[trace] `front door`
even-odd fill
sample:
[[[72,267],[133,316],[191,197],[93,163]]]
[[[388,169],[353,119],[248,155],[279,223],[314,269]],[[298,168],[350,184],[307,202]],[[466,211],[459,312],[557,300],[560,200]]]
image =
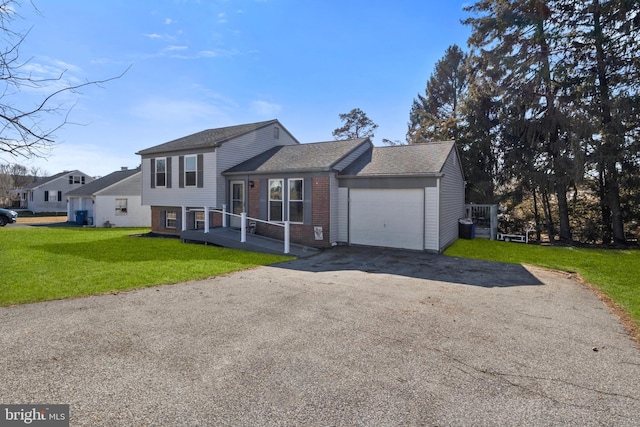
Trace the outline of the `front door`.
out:
[[[245,212],[245,185],[244,181],[230,181],[231,207],[231,213],[239,216],[231,216],[230,221],[230,226],[234,228],[241,228],[241,221],[240,214]]]

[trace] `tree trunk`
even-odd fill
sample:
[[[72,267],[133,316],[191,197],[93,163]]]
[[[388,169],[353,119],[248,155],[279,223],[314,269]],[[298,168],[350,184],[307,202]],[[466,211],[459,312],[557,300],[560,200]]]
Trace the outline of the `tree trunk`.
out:
[[[538,205],[536,186],[532,186],[533,197],[534,205],[534,211],[535,225],[537,241],[541,243],[541,232],[540,217]]]
[[[597,89],[600,100],[600,109],[602,128],[602,142],[600,146],[600,157],[604,166],[604,190],[605,202],[611,212],[611,229],[615,243],[626,244],[620,199],[619,184],[619,179],[616,167],[620,143],[622,136],[618,134],[611,112],[612,105],[607,68],[607,61],[611,59],[606,56],[603,44],[605,39],[602,28],[600,0],[593,0],[593,13],[594,37],[596,52],[596,69],[598,78]]]
[[[607,199],[606,194],[605,176],[604,166],[600,165],[599,176],[599,193],[602,222],[602,243],[606,245],[611,243],[612,236],[611,223],[611,211],[606,200]]]
[[[543,210],[545,214],[546,220],[547,229],[549,241],[552,242],[555,240],[555,229],[552,215],[551,206],[548,193],[545,188],[542,193]]]
[[[560,230],[559,235],[561,241],[566,243],[567,242],[571,242],[572,240],[571,228],[569,220],[569,211],[567,195],[567,186],[561,182],[556,183],[558,201],[559,221]]]

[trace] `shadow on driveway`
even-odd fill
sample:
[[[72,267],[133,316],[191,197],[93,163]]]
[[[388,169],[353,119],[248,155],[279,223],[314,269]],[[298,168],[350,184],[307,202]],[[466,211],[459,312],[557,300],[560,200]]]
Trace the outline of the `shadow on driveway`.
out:
[[[315,256],[273,265],[280,268],[312,272],[321,272],[355,270],[375,274],[387,274],[491,288],[496,287],[531,286],[543,285],[544,284],[521,265],[461,258],[423,252],[366,247],[340,246],[325,251]]]

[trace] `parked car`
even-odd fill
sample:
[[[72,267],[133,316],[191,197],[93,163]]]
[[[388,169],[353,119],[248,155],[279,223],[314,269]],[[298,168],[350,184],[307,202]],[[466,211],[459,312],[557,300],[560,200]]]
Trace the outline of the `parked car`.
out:
[[[12,210],[2,209],[0,207],[0,226],[4,226],[9,223],[15,223],[17,220],[17,216],[18,216],[17,212],[16,212]]]

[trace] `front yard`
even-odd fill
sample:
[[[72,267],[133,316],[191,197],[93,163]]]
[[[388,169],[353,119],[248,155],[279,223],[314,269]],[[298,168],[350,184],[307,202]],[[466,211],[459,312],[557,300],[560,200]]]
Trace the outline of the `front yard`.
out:
[[[0,300],[1,306],[106,293],[200,279],[291,259],[291,257],[262,254],[194,244],[182,244],[179,239],[163,238],[131,237],[132,235],[148,233],[149,229],[110,229],[51,227],[22,227],[8,226],[0,229]]]

